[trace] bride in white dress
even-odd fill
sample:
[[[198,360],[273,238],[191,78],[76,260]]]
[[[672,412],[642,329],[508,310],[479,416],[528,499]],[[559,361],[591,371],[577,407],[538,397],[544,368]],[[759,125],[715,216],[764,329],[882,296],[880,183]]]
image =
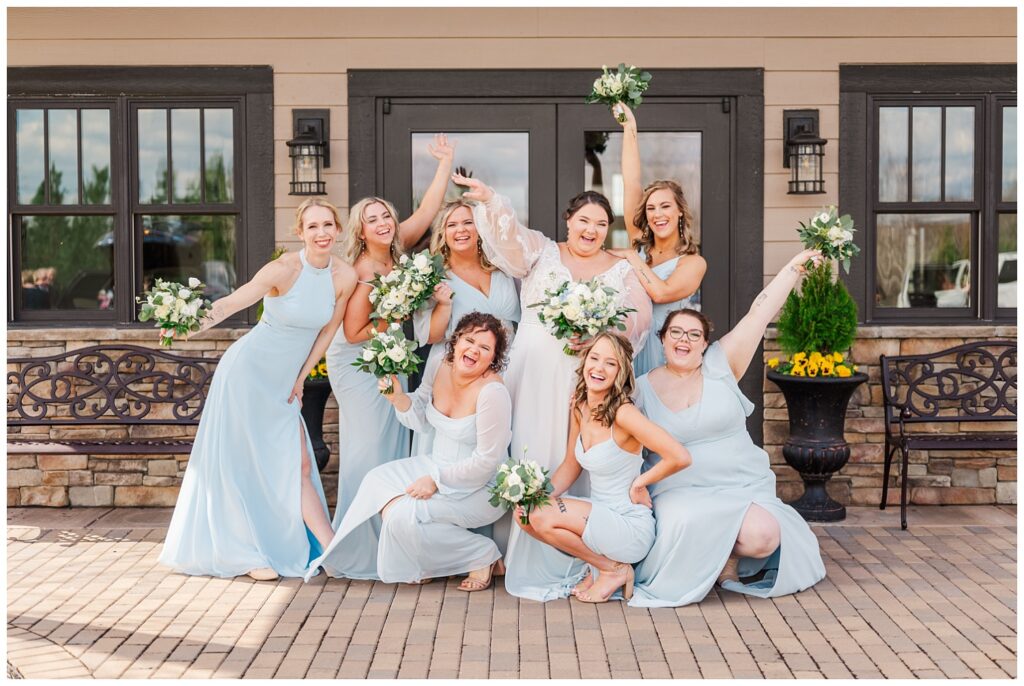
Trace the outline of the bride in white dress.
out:
[[[524,458],[524,449],[528,448],[526,459],[534,460],[553,473],[564,458],[577,358],[563,353],[564,341],[555,338],[538,318],[536,309],[528,306],[545,299],[545,293],[566,281],[586,281],[594,278],[619,292],[619,304],[635,309],[626,317],[624,333],[636,351],[642,349],[652,318],[652,303],[627,261],[605,252],[603,246],[613,214],[606,198],[597,192],[585,192],[572,199],[565,213],[568,240],[557,243],[540,232],[519,225],[510,202],[477,179],[455,175],[455,183],[470,187],[463,197],[476,203],[473,216],[486,254],[492,263],[508,275],[521,279],[522,320],[511,350],[509,365],[504,377],[513,402],[511,456],[518,460]],[[534,556],[551,555],[553,549],[512,529],[506,557],[509,562],[518,554],[543,562]],[[570,492],[582,496],[589,495],[589,482],[582,476]],[[588,341],[575,341],[570,344],[579,351]],[[516,566],[521,569],[530,565],[522,559]],[[506,586],[516,581],[506,576]]]

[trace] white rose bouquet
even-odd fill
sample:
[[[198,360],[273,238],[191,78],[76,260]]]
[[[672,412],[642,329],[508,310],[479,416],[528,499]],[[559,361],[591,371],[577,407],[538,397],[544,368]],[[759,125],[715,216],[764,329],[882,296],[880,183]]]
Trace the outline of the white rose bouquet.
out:
[[[586,282],[563,282],[557,289],[545,291],[546,300],[527,306],[539,309],[538,317],[557,339],[567,339],[577,336],[581,338],[590,338],[607,329],[614,327],[621,331],[627,330],[623,318],[636,309],[616,306],[616,290],[601,284],[596,278]],[[574,351],[567,344],[562,350],[568,355],[573,355]]]
[[[615,71],[610,73],[606,64],[602,66],[602,74],[594,81],[592,91],[586,98],[587,103],[601,102],[611,107],[621,102],[635,110],[642,102],[642,95],[648,88],[652,77],[650,73],[641,70],[633,65],[627,67],[624,63],[620,63]],[[625,121],[625,114],[619,113],[615,116],[620,123]]]
[[[371,282],[372,289],[369,297],[375,308],[370,318],[375,320],[398,321],[405,319],[422,306],[432,295],[435,287],[442,281],[445,275],[444,260],[442,255],[431,255],[426,250],[411,257],[403,254],[394,269],[388,275],[375,277]]]
[[[524,525],[529,524],[529,514],[530,510],[548,503],[553,487],[547,471],[534,461],[513,461],[511,458],[497,469],[495,485],[487,491],[491,494],[490,503],[493,507],[503,506],[510,511],[521,505],[525,513],[520,518]],[[527,450],[524,446],[524,457]]]
[[[156,278],[154,287],[135,299],[141,306],[138,318],[143,322],[153,320],[161,330],[160,344],[165,347],[171,347],[173,340],[173,334],[186,334],[200,331],[201,320],[209,314],[212,302],[202,296],[205,286],[200,280],[193,277],[189,279],[188,286]],[[164,334],[171,331],[171,335]]]
[[[421,358],[415,353],[416,343],[406,338],[400,324],[393,323],[383,332],[374,332],[369,340],[364,344],[360,357],[351,364],[360,370],[372,374],[377,378],[389,378],[393,375],[406,375],[416,372],[422,362]],[[393,392],[393,386],[389,383],[383,393],[387,395]]]
[[[853,221],[850,215],[839,216],[835,206],[829,206],[810,219],[807,224],[800,222],[799,237],[805,248],[820,250],[824,258],[840,260],[847,275],[849,272],[851,258],[858,255],[861,249],[853,243]]]

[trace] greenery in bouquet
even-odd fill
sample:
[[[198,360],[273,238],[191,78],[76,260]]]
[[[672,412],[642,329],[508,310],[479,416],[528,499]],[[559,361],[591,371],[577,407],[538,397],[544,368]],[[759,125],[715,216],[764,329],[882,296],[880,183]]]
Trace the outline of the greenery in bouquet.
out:
[[[524,513],[521,517],[521,522],[525,525],[529,524],[529,514],[531,510],[548,503],[553,487],[547,471],[534,461],[515,461],[510,458],[498,468],[494,485],[487,491],[491,494],[490,503],[492,507],[502,506],[509,511],[522,506]],[[527,450],[524,446],[524,457]]]
[[[852,244],[853,226],[848,214],[838,218],[833,207],[822,211],[798,230],[805,247],[821,250],[826,260],[809,268],[799,291],[794,290],[787,298],[777,324],[779,346],[790,359],[785,361],[769,360],[769,367],[779,373],[800,376],[825,376],[848,377],[857,369],[847,357],[856,335],[858,314],[857,306],[845,285],[832,270],[833,259],[846,263],[860,251]]]
[[[351,364],[360,370],[372,374],[377,378],[389,378],[393,375],[409,375],[418,371],[423,360],[414,352],[418,344],[406,338],[400,324],[392,323],[384,332],[374,332],[371,337],[363,346],[361,355]],[[386,395],[393,392],[393,387],[390,383],[387,388],[382,392]]]
[[[201,327],[201,320],[209,314],[212,302],[202,296],[206,286],[199,279],[191,277],[186,285],[157,278],[152,289],[146,291],[135,300],[141,305],[138,317],[141,322],[153,320],[161,331],[160,344],[165,347],[172,347],[175,334],[182,335],[198,332]],[[171,331],[171,335],[164,334]]]
[[[614,71],[610,72],[606,64],[602,66],[602,74],[593,83],[592,92],[585,98],[587,103],[603,103],[611,107],[619,103],[624,103],[634,110],[642,104],[642,94],[648,89],[652,77],[650,73],[641,70],[633,65],[627,66],[621,62]],[[617,121],[624,122],[626,118],[621,114],[616,114]]]
[[[582,339],[591,338],[604,330],[615,328],[621,331],[626,331],[625,318],[634,308],[616,306],[618,294],[615,289],[603,285],[596,278],[585,282],[565,281],[555,289],[545,291],[546,300],[528,305],[539,310],[538,318],[557,339],[569,339],[576,336]],[[567,344],[562,350],[568,355],[573,355],[574,351]]]
[[[445,277],[444,259],[442,255],[432,255],[426,250],[412,256],[402,255],[394,269],[385,276],[377,275],[370,283],[372,289],[369,298],[374,307],[371,319],[392,322],[404,320],[426,303],[433,293],[434,289]]]

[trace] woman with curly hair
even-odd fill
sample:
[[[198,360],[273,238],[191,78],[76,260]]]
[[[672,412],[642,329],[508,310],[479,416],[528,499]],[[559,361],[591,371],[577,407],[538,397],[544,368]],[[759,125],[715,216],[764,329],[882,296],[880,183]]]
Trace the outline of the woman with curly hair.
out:
[[[610,251],[627,260],[653,303],[651,332],[659,329],[669,311],[684,308],[700,309],[697,292],[707,268],[694,235],[693,218],[682,188],[675,180],[656,180],[645,187],[641,185],[641,166],[636,118],[628,106],[620,103],[614,107],[625,116],[621,162],[624,187],[624,216],[627,232],[633,248]],[[635,357],[634,368],[637,378],[665,362],[662,348],[652,335]]]
[[[583,352],[571,405],[569,440],[565,458],[551,478],[554,489],[549,503],[530,512],[528,525],[521,522],[522,511],[517,509],[515,521],[526,533],[560,551],[544,557],[545,564],[525,566],[511,560],[505,586],[512,595],[544,601],[572,595],[587,603],[606,602],[621,587],[627,600],[632,596],[633,564],[644,558],[655,540],[655,524],[647,487],[689,466],[689,452],[663,429],[649,420],[631,402],[634,386],[631,345],[621,334],[606,332],[597,335]],[[589,498],[563,496],[585,469],[590,474],[591,494]],[[663,460],[642,474],[642,448],[659,452]]]
[[[499,373],[505,365],[509,338],[501,322],[492,315],[475,312],[463,317],[446,343],[446,355],[435,357],[425,370],[423,381],[411,398],[393,378],[394,392],[384,396],[393,406],[399,422],[416,431],[430,424],[435,434],[431,453],[388,462],[371,470],[363,480],[334,537],[322,556],[312,562],[306,575],[307,581],[321,565],[330,575],[395,582],[422,583],[434,578],[469,572],[459,588],[465,591],[481,591],[491,586],[493,574],[503,572],[500,552],[492,539],[468,530],[495,522],[503,511],[490,505],[487,485],[493,481],[498,465],[506,459],[511,433],[511,399]],[[374,538],[373,572],[349,568],[344,552],[352,534]],[[382,389],[388,379],[380,379]]]

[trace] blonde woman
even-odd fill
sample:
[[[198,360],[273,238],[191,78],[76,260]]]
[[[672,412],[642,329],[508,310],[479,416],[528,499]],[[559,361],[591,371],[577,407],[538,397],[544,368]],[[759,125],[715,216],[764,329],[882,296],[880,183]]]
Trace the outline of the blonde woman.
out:
[[[421,309],[414,317],[418,342],[432,345],[427,364],[443,352],[445,346],[438,344],[448,339],[461,318],[472,311],[490,314],[502,321],[511,337],[513,322],[518,322],[521,314],[519,298],[513,279],[496,268],[484,255],[480,237],[476,228],[471,205],[464,200],[456,200],[443,206],[433,225],[430,246],[431,253],[443,255],[447,272],[446,284],[451,292],[440,289],[431,306]],[[425,424],[422,431],[414,432],[412,454],[428,454],[431,449],[432,426]]]
[[[303,251],[285,254],[261,268],[251,281],[214,303],[203,331],[263,298],[264,315],[255,327],[226,350],[217,367],[159,562],[184,573],[225,577],[247,574],[259,580],[302,575],[310,557],[309,531],[323,547],[334,536],[317,470],[311,466],[312,446],[300,413],[302,381],[323,354],[342,321],[346,304],[356,284],[353,267],[330,255],[339,227],[338,210],[322,199],[310,198],[297,209],[295,231],[304,243]]]
[[[605,332],[596,336],[583,351],[571,406],[569,439],[565,459],[551,477],[554,488],[550,503],[531,512],[526,526],[520,521],[521,511],[517,511],[515,521],[527,534],[553,547],[543,564],[524,565],[511,557],[505,582],[508,593],[544,602],[572,594],[585,603],[607,602],[620,587],[627,601],[632,595],[633,564],[643,559],[654,542],[656,529],[647,487],[689,466],[689,452],[660,427],[647,419],[630,401],[634,388],[631,345],[621,334]],[[564,495],[585,469],[590,475],[591,494],[589,498],[569,497]],[[662,462],[641,474],[644,447],[663,455]],[[580,560],[591,568],[586,574]],[[584,576],[574,589],[573,582]]]
[[[641,183],[642,174],[636,119],[628,106],[619,103],[614,110],[625,115],[621,164],[624,186],[624,220],[633,248],[611,251],[628,260],[653,303],[652,331],[659,330],[668,312],[680,308],[700,309],[697,293],[706,270],[706,262],[699,252],[692,225],[693,219],[682,187],[674,180],[657,180],[645,187]],[[633,361],[637,378],[665,362],[662,348],[652,335]]]
[[[332,524],[336,530],[365,475],[378,464],[409,456],[409,432],[395,417],[390,405],[379,392],[376,381],[371,375],[358,371],[352,364],[375,329],[383,329],[387,323],[371,324],[370,281],[376,276],[390,273],[401,254],[421,239],[442,204],[454,155],[454,146],[449,145],[445,135],[437,135],[429,151],[439,161],[436,174],[417,211],[405,221],[399,222],[394,205],[376,196],[353,203],[344,231],[343,258],[353,265],[359,282],[346,310],[343,324],[327,351],[327,364],[330,383],[339,407],[339,438],[341,449],[339,468],[339,496]],[[346,558],[337,560],[338,568],[353,578],[374,578],[374,542],[369,538],[352,537],[346,547]]]

